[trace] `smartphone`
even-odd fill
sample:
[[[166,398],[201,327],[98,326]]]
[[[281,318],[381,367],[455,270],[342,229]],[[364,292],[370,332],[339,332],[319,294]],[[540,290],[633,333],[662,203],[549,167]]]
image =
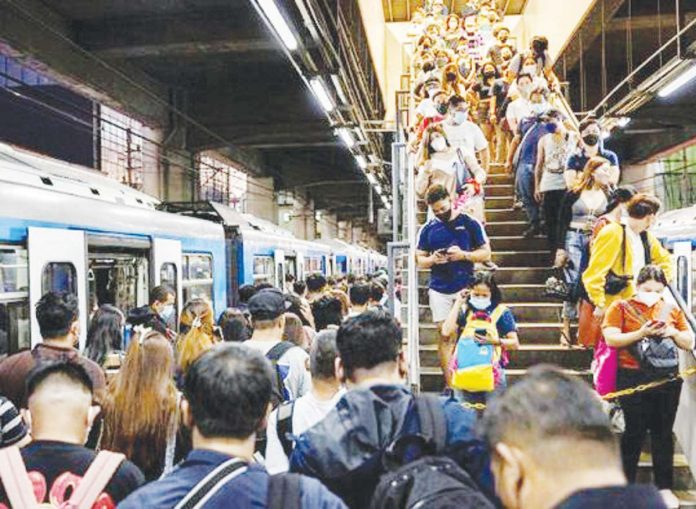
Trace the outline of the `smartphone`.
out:
[[[487,337],[487,330],[485,329],[475,329],[474,333],[475,333],[476,336],[485,337]]]
[[[438,250],[437,249],[436,253],[444,256],[445,255],[447,254],[448,248],[443,248]]]
[[[650,323],[651,326],[663,327],[667,324],[663,321],[657,320],[652,320]]]

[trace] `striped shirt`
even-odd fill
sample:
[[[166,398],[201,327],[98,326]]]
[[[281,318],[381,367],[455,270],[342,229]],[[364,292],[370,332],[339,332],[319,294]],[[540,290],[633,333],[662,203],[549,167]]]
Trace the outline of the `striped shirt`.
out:
[[[17,409],[10,400],[0,396],[0,447],[6,447],[20,442],[27,434],[27,429]]]

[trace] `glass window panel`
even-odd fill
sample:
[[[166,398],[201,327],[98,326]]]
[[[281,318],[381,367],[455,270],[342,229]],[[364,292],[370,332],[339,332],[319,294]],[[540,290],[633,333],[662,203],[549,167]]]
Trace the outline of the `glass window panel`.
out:
[[[30,347],[30,323],[28,299],[24,298],[13,302],[0,302],[0,356],[2,356],[16,352],[21,349],[25,349]]]
[[[52,291],[55,292],[69,293],[77,295],[77,277],[76,270],[73,264],[68,262],[52,262],[47,264],[44,268],[42,276],[42,294]]]
[[[253,260],[253,275],[255,283],[262,282],[268,282],[272,284],[274,283],[275,273],[275,267],[274,258],[270,256],[255,256]]]
[[[0,293],[28,292],[28,260],[27,251],[23,249],[7,248],[0,247]]]

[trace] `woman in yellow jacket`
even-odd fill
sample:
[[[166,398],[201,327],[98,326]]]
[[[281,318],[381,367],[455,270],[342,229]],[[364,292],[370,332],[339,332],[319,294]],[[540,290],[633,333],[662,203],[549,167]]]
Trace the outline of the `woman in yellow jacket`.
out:
[[[601,318],[609,305],[620,299],[627,299],[635,295],[635,277],[644,266],[651,264],[659,266],[664,272],[669,282],[672,276],[672,262],[670,254],[648,230],[653,225],[661,204],[656,198],[645,194],[636,194],[627,205],[628,217],[625,224],[615,223],[609,224],[602,229],[594,241],[588,266],[582,277],[583,283],[590,300],[595,307],[594,315]],[[606,287],[608,278],[615,280],[625,275],[628,283],[618,293],[608,292]]]

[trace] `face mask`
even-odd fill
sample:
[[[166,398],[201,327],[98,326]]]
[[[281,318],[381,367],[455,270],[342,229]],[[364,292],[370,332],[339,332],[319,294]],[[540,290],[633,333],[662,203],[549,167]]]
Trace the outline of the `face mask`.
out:
[[[661,298],[661,294],[654,292],[638,291],[636,296],[636,300],[645,304],[649,307],[654,306]]]
[[[464,123],[467,120],[468,116],[468,111],[463,111],[459,110],[454,113],[453,120],[456,125],[460,125]]]
[[[531,84],[521,84],[517,86],[519,91],[524,97],[528,97],[530,93],[531,89]]]
[[[457,77],[457,74],[453,72],[448,72],[446,75],[447,80],[450,81],[455,81]]]
[[[491,299],[488,297],[473,296],[469,298],[469,304],[474,308],[478,310],[483,310],[488,309],[491,305]]]
[[[534,76],[537,74],[537,66],[535,65],[524,65],[522,69],[522,73],[524,74],[528,74]]]
[[[599,136],[596,134],[588,134],[582,137],[584,143],[589,146],[595,146],[598,144],[599,140]]]
[[[437,62],[438,67],[443,67],[447,65],[449,61],[445,58],[439,58],[438,57]]]
[[[170,304],[165,306],[164,307],[160,312],[159,314],[161,318],[165,321],[169,321],[169,320],[174,314],[174,305]]]
[[[438,112],[436,108],[433,104],[427,104],[422,110],[423,116],[426,118],[430,118],[438,116]]]
[[[484,78],[489,79],[495,77],[495,72],[493,71],[488,71],[483,73]]]
[[[434,139],[431,143],[431,145],[432,149],[438,152],[441,152],[447,149],[447,145],[446,141],[442,138],[441,137]]]
[[[446,223],[451,219],[452,213],[451,209],[444,212],[435,215],[441,222]]]
[[[498,39],[501,43],[505,43],[508,39],[510,37],[506,34],[503,34],[499,35]]]
[[[438,89],[439,88],[433,87],[428,89],[427,88],[427,93],[430,98],[431,98],[437,93]]]
[[[437,112],[442,115],[445,115],[447,112],[447,104],[438,104],[436,107]]]

